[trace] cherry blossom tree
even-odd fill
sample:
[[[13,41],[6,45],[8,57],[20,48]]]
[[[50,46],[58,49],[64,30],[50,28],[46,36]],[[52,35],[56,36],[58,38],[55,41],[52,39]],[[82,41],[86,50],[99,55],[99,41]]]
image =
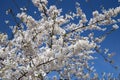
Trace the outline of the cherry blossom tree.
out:
[[[110,74],[106,75],[104,72],[102,77],[99,77],[99,76],[95,70],[93,63],[96,58],[92,55],[100,52],[99,47],[100,47],[100,43],[105,39],[107,35],[119,28],[117,24],[120,20],[115,18],[120,12],[120,7],[112,8],[108,10],[104,10],[101,14],[97,10],[92,13],[93,17],[88,20],[85,13],[82,10],[79,3],[76,3],[76,12],[71,12],[64,15],[61,14],[62,10],[63,9],[59,9],[54,5],[52,5],[48,6],[48,0],[32,0],[33,4],[39,9],[41,18],[39,20],[35,20],[32,16],[28,15],[24,10],[22,12],[17,14],[17,16],[21,21],[22,23],[12,28],[12,31],[14,35],[13,39],[9,40],[7,35],[3,33],[0,34],[0,78],[2,79],[15,80],[47,80],[49,79],[47,75],[51,72],[55,71],[56,72],[57,72],[59,77],[54,76],[52,80],[71,80],[73,76],[74,77],[78,80],[97,80],[100,78],[104,80],[106,79],[110,80],[113,79]],[[109,50],[105,49],[105,55],[109,55],[108,56],[107,58],[103,56],[106,60],[107,62],[112,63],[112,61],[108,59],[113,55],[107,53],[108,51]],[[103,35],[99,36],[94,36],[94,31],[98,31],[105,32]],[[107,27],[104,26],[108,25],[112,26],[110,30],[106,31]],[[74,23],[73,19],[79,19],[78,23]],[[88,31],[90,33],[85,36],[81,35]],[[11,10],[7,11],[11,13]],[[7,20],[6,23],[8,22]]]

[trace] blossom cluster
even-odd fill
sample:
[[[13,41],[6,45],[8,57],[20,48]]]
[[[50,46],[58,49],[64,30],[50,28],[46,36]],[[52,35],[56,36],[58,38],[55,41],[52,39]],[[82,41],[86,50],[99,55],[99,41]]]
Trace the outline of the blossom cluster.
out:
[[[104,10],[102,14],[97,11],[93,11],[93,16],[94,17],[89,20],[87,20],[87,18],[85,14],[80,7],[78,3],[77,4],[76,11],[75,13],[71,12],[71,14],[67,14],[63,15],[61,14],[62,10],[63,9],[57,9],[56,5],[52,5],[49,7],[47,6],[48,2],[47,0],[32,0],[33,4],[37,7],[41,14],[42,19],[41,17],[39,20],[35,20],[32,16],[29,15],[24,12],[20,13],[17,14],[17,17],[26,25],[27,29],[21,28],[23,29],[17,29],[20,27],[25,27],[21,22],[21,26],[14,26],[12,30],[14,35],[14,37],[12,40],[8,40],[6,34],[0,34],[0,78],[4,79],[19,80],[42,80],[46,78],[47,74],[48,74],[52,71],[54,71],[58,72],[61,79],[71,79],[72,74],[73,75],[82,80],[91,79],[98,79],[98,77],[97,73],[96,73],[93,65],[91,66],[89,65],[89,61],[95,59],[95,57],[91,55],[94,54],[96,49],[99,45],[100,44],[97,44],[102,42],[106,36],[100,37],[94,37],[94,33],[91,33],[87,36],[83,36],[80,34],[86,32],[84,31],[93,30],[100,30],[104,31],[107,29],[100,26],[104,25],[113,24],[113,29],[118,29],[117,20],[113,19],[113,17],[116,17],[120,12],[120,7],[113,8],[105,11]],[[80,17],[79,23],[76,24],[70,20],[77,18],[75,17]],[[91,77],[92,73],[95,76]],[[56,77],[53,78],[56,80]],[[63,26],[63,24],[67,24]]]

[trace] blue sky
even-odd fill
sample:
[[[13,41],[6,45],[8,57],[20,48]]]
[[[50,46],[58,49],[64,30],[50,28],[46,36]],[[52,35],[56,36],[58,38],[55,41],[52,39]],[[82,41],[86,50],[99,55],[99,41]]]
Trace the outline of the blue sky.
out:
[[[118,3],[118,0],[87,0],[87,3],[86,0],[63,0],[63,2],[61,3],[56,1],[59,1],[57,0],[49,0],[49,5],[52,4],[58,4],[56,5],[60,8],[63,8],[63,13],[61,14],[63,14],[70,11],[75,11],[75,2],[79,2],[81,7],[82,8],[84,13],[86,13],[88,20],[92,15],[92,11],[99,10],[97,11],[101,12],[101,10],[104,6],[104,9],[114,8],[120,5],[120,3]],[[31,2],[29,3],[30,0],[0,0],[0,32],[3,32],[8,34],[10,38],[11,34],[12,36],[11,30],[8,26],[8,25],[5,24],[5,20],[10,20],[9,26],[10,24],[10,26],[15,25],[14,19],[13,18],[10,14],[8,15],[5,14],[7,9],[11,8],[16,16],[16,12],[17,13],[21,11],[17,8],[16,4],[17,4],[19,8],[20,7],[27,6],[28,8],[27,14],[31,15],[35,17],[35,19],[39,19],[40,18],[39,14],[35,15],[33,14],[35,10],[36,12],[37,10],[37,8],[33,7],[33,4]],[[110,50],[110,52],[113,52],[117,54],[113,57],[114,62],[115,60],[115,65],[118,65],[120,68],[120,29],[118,29],[108,36],[107,37],[103,42],[101,45],[102,45],[102,48],[109,48]],[[96,62],[95,65],[96,68],[99,73],[104,72],[102,71],[115,73],[117,74],[120,73],[120,69],[116,70],[109,64],[105,62],[103,58],[99,55],[96,57],[100,58],[94,62]],[[120,18],[120,14],[119,14],[117,18]],[[120,24],[120,23],[118,24],[119,26]],[[16,2],[13,2],[14,1]]]

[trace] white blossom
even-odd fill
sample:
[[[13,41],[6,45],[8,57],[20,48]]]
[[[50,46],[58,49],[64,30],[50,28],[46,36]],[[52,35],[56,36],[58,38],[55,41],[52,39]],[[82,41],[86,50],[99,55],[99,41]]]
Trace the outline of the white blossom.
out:
[[[37,7],[40,12],[40,19],[37,20],[33,17],[27,14],[27,13],[23,11],[28,9],[24,8],[21,8],[22,12],[17,14],[17,17],[24,23],[21,23],[18,27],[18,25],[11,28],[13,33],[13,39],[8,40],[8,38],[7,34],[1,33],[0,34],[0,78],[4,79],[5,78],[11,79],[13,80],[17,79],[22,80],[38,80],[38,79],[42,80],[46,78],[50,72],[55,71],[56,71],[62,80],[66,79],[70,80],[71,76],[75,75],[77,79],[82,80],[92,79],[97,80],[99,76],[96,72],[96,71],[93,63],[91,64],[88,63],[92,60],[98,59],[93,55],[97,52],[99,52],[100,44],[106,37],[109,32],[108,32],[104,35],[96,37],[95,31],[101,31],[105,32],[107,28],[108,27],[103,27],[103,25],[108,25],[113,24],[112,29],[115,30],[119,28],[119,27],[116,23],[120,21],[119,19],[112,19],[115,17],[120,13],[120,7],[112,8],[108,10],[104,10],[103,13],[98,12],[97,10],[92,13],[93,17],[88,20],[86,15],[81,8],[79,3],[76,3],[76,12],[70,12],[70,14],[62,14],[62,9],[58,9],[55,5],[49,5],[48,7],[48,0],[32,0],[33,4]],[[112,53],[108,53],[108,49],[104,49],[105,56],[107,53],[108,58],[110,58],[114,55]],[[79,23],[75,23],[74,21],[77,17]],[[57,79],[56,75],[52,79],[57,80]],[[108,77],[112,77],[112,74],[109,74]],[[33,14],[37,14],[35,10]],[[86,32],[90,33],[87,36]],[[4,22],[8,23],[8,20]],[[9,11],[7,11],[8,15]],[[86,36],[82,35],[85,34]],[[105,76],[105,74],[102,75]]]
[[[112,26],[114,29],[118,29],[120,27],[116,24],[115,24]]]

